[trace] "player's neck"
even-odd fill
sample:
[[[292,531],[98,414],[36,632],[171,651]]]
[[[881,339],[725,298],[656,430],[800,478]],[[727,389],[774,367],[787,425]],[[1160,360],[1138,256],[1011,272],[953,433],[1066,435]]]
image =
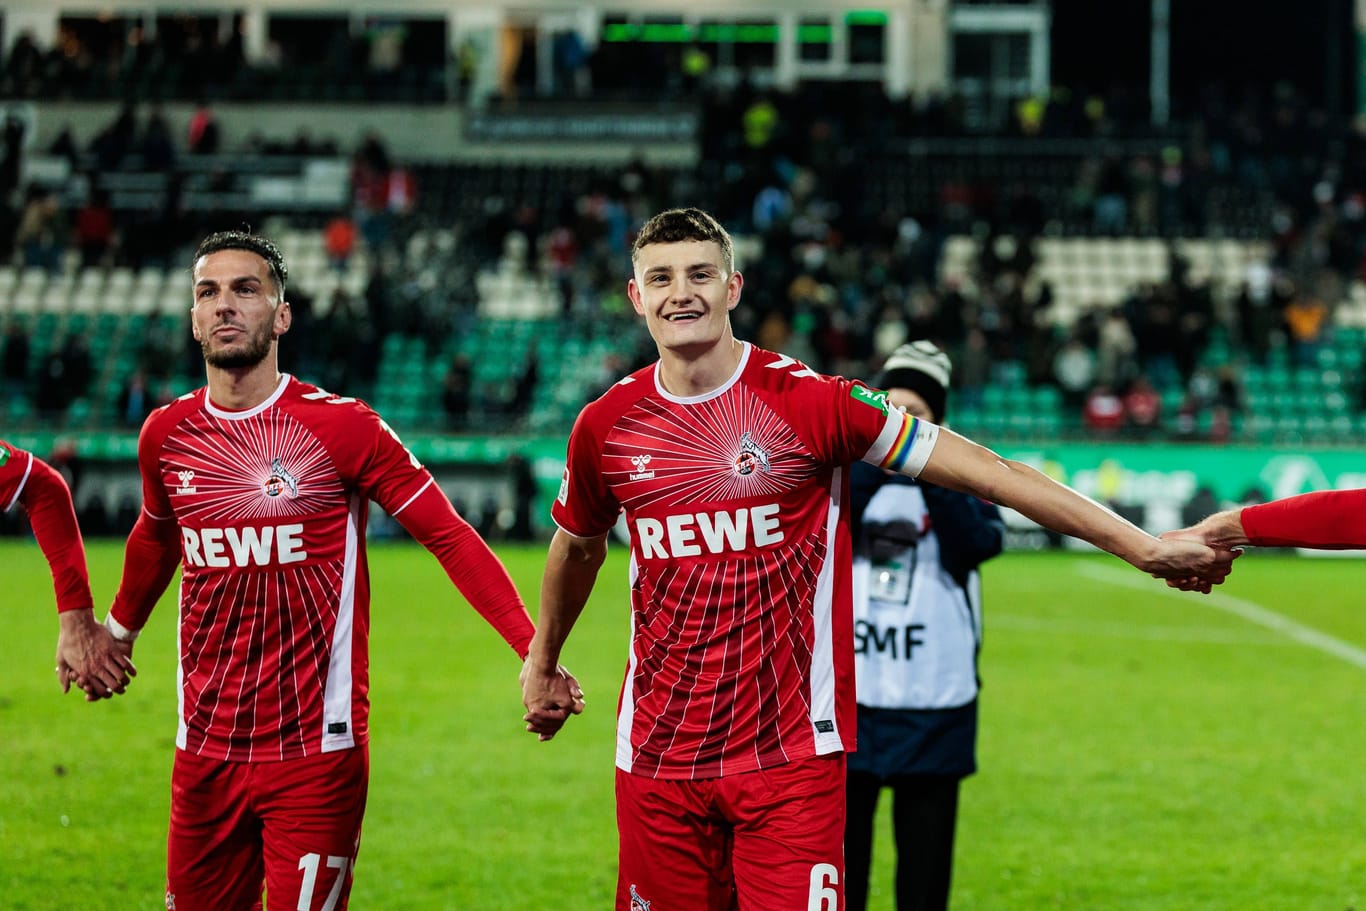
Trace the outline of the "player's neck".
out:
[[[273,357],[268,357],[260,363],[248,368],[221,368],[207,365],[208,389],[208,399],[216,406],[225,410],[236,411],[248,410],[267,400],[279,386],[280,376],[277,360]]]
[[[716,343],[699,352],[688,349],[661,349],[658,380],[665,391],[674,396],[685,398],[706,394],[720,387],[731,379],[743,356],[744,346],[727,331]]]

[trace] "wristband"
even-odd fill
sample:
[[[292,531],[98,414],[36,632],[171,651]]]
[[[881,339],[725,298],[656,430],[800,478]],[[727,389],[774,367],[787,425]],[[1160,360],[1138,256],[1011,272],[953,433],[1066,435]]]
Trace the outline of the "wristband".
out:
[[[117,621],[110,612],[106,617],[104,621],[104,625],[114,638],[123,642],[132,642],[137,638],[141,631],[129,629]]]

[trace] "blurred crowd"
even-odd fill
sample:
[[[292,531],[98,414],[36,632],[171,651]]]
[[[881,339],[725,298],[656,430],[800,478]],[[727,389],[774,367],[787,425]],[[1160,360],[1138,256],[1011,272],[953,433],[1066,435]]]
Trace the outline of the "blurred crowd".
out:
[[[349,150],[327,137],[224,136],[204,100],[182,136],[172,135],[156,104],[128,105],[82,149],[66,131],[43,152],[67,158],[95,189],[76,207],[51,186],[21,184],[24,124],[11,115],[0,133],[0,246],[13,264],[47,269],[184,264],[191,240],[225,220],[221,213],[185,210],[176,185],[152,208],[115,208],[94,177],[131,168],[175,175],[185,158],[218,153],[349,156],[352,182],[351,209],[293,222],[321,234],[329,261],[344,272],[358,249],[367,251],[370,274],[361,294],[342,288],[328,299],[327,320],[311,320],[312,287],[290,288],[300,330],[292,340],[294,367],[338,388],[372,390],[385,338],[397,334],[428,340],[472,329],[478,273],[507,265],[546,280],[557,295],[566,333],[608,336],[621,342],[611,366],[626,369],[651,357],[622,291],[633,230],[659,207],[685,204],[709,207],[741,238],[746,303],[736,311],[737,333],[828,372],[871,377],[890,351],[907,339],[930,338],[953,354],[955,394],[971,405],[992,384],[1018,381],[1057,389],[1063,406],[1091,431],[1219,435],[1244,404],[1239,371],[1247,363],[1312,363],[1366,262],[1366,164],[1361,133],[1316,111],[1286,87],[1266,97],[1207,89],[1198,119],[1154,131],[1125,100],[1056,91],[1046,98],[1021,98],[1010,121],[988,136],[965,128],[961,103],[950,97],[891,100],[875,87],[810,85],[790,94],[739,82],[707,82],[708,66],[681,51],[659,89],[694,96],[702,114],[696,170],[654,167],[640,157],[627,166],[592,169],[576,179],[488,180],[477,201],[452,199],[449,173],[400,161],[373,132]],[[1240,287],[1221,286],[1171,252],[1167,280],[1135,286],[1119,306],[1093,306],[1065,324],[1051,319],[1053,289],[1038,275],[1038,239],[1057,233],[1173,237],[1197,234],[1268,240],[1268,259],[1251,264]],[[5,90],[20,97],[101,68],[240,58],[241,49],[205,34],[176,43],[165,36],[97,54],[77,43],[42,50],[21,38],[0,66]],[[35,365],[23,345],[31,327],[12,319],[4,332],[6,393],[32,395],[35,414],[57,419],[99,372],[80,336],[65,339]],[[533,347],[511,393],[471,388],[468,364],[452,363],[444,392],[451,428],[462,428],[471,412],[524,419],[539,367]],[[128,420],[167,394],[166,367],[196,373],[195,351],[178,336],[140,362]],[[1052,178],[1000,184],[986,162],[1004,160],[1027,175],[1032,141],[1069,142],[1067,155],[1050,154]],[[622,63],[565,47],[566,85],[582,93]],[[944,243],[951,234],[974,234],[979,252],[966,283],[944,280]],[[962,138],[972,131],[983,157],[945,163],[914,141]],[[212,81],[227,70],[204,65],[199,88],[220,95]],[[1212,343],[1241,354],[1211,365]],[[445,245],[415,244],[435,231],[452,239]],[[276,225],[265,212],[231,221]]]

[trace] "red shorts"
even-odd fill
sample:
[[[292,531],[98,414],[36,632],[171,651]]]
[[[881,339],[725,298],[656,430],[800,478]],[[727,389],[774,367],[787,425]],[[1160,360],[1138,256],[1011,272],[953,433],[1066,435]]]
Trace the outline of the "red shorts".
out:
[[[617,817],[620,841],[616,911],[769,911],[786,908],[807,911],[841,911],[843,904],[843,844],[845,820],[845,755],[838,753],[720,778],[696,780],[653,779],[616,770]]]
[[[293,760],[247,763],[208,759],[177,749],[173,768],[168,854],[166,909],[173,911],[260,911],[264,884],[269,911],[340,911],[346,907],[366,800],[368,777],[368,750],[364,746]]]

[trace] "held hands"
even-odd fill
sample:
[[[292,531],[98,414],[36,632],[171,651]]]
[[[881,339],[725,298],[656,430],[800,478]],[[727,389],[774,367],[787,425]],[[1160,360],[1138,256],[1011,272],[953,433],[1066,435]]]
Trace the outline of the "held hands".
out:
[[[56,674],[63,693],[67,693],[73,683],[85,693],[86,701],[92,702],[124,693],[132,678],[137,672],[131,658],[132,642],[118,641],[106,627],[94,619],[93,609],[65,611],[59,616],[60,628],[56,652]]]
[[[536,669],[530,656],[524,663],[520,676],[523,694],[523,703],[527,710],[523,720],[527,722],[526,731],[537,734],[540,741],[551,740],[572,714],[581,714],[585,704],[583,691],[575,677],[559,664],[549,673]]]
[[[1166,580],[1168,586],[1182,590],[1209,593],[1214,586],[1222,583],[1231,572],[1233,561],[1242,551],[1227,548],[1209,546],[1198,538],[1186,537],[1177,532],[1168,532],[1160,537],[1158,555],[1146,568],[1154,577]]]
[[[1192,526],[1167,532],[1160,536],[1162,541],[1173,544],[1202,546],[1212,550],[1219,555],[1226,555],[1227,561],[1223,575],[1216,579],[1206,578],[1159,576],[1166,579],[1168,586],[1185,590],[1194,590],[1208,593],[1211,585],[1221,583],[1230,570],[1232,560],[1242,553],[1241,547],[1249,543],[1242,525],[1240,510],[1227,510],[1212,515]]]

